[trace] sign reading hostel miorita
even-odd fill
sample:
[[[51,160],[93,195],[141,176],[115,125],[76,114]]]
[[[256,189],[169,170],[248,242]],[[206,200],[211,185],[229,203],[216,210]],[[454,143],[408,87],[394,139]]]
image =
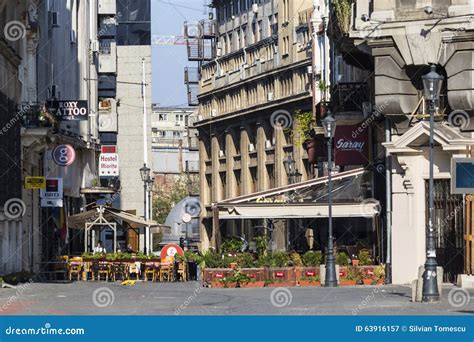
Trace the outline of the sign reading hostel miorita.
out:
[[[48,101],[47,103],[48,111],[55,116],[58,120],[63,121],[87,121],[89,112],[87,100],[66,100],[62,101]]]
[[[119,176],[119,157],[117,153],[102,153],[100,154],[99,165],[99,176],[102,177],[114,177]]]

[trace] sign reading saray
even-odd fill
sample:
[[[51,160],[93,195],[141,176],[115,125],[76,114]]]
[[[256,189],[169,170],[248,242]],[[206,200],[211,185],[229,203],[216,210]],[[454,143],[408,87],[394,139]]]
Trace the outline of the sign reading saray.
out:
[[[340,166],[357,165],[367,165],[369,158],[369,132],[368,128],[361,130],[359,125],[348,125],[346,126],[337,126],[336,129],[334,142],[335,164]]]

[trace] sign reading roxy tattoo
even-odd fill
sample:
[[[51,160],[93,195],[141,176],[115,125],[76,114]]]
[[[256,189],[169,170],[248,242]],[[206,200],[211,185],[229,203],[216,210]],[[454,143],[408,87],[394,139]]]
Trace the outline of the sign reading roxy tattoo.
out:
[[[48,111],[53,115],[60,121],[87,121],[89,113],[88,104],[88,100],[67,100],[59,101],[53,100],[55,101],[48,101],[47,106]]]

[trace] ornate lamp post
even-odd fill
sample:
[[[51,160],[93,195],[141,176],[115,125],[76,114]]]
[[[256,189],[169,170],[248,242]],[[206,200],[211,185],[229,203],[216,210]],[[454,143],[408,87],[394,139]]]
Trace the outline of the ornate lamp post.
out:
[[[297,183],[301,181],[302,174],[297,171],[299,170],[295,168],[296,162],[291,158],[293,157],[289,156],[283,161],[285,169],[285,170],[289,180],[289,183],[292,184]]]
[[[429,102],[430,127],[429,148],[429,216],[426,231],[426,255],[425,270],[423,274],[422,302],[438,302],[440,298],[437,282],[437,266],[435,240],[433,223],[434,215],[434,201],[433,197],[434,183],[434,119],[435,109],[438,104],[439,98],[444,77],[436,73],[436,65],[431,65],[431,71],[422,77],[425,97]]]
[[[329,111],[328,115],[321,121],[324,129],[324,134],[327,141],[328,165],[328,240],[326,256],[326,263],[325,286],[328,287],[337,287],[336,262],[334,252],[333,232],[332,221],[332,150],[333,140],[336,128],[336,120]]]
[[[140,168],[141,179],[142,179],[144,186],[144,215],[143,215],[145,220],[148,220],[148,205],[147,207],[148,198],[147,193],[148,195],[148,185],[150,177],[150,168],[148,168],[145,163],[142,168]],[[145,227],[144,242],[144,254],[147,254],[147,233],[148,229],[146,228]]]

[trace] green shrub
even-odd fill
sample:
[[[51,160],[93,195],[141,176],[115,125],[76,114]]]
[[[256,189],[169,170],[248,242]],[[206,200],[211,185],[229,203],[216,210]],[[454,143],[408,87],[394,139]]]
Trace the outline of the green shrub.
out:
[[[299,267],[303,266],[303,262],[301,257],[299,253],[295,252],[293,252],[290,254],[290,258],[294,265],[294,266]]]
[[[221,249],[223,253],[236,252],[241,252],[243,247],[243,243],[244,243],[241,239],[233,238],[232,239],[228,239],[223,242],[221,246]]]
[[[259,258],[260,258],[267,254],[268,246],[268,238],[265,236],[258,236],[253,239],[256,243],[257,255],[258,253]]]
[[[348,255],[344,252],[338,252],[336,256],[336,264],[342,266],[347,266],[349,264]]]
[[[364,250],[360,250],[358,254],[359,264],[360,266],[364,266],[371,265],[372,263],[372,261],[370,257],[370,253],[368,250],[362,249]]]
[[[362,280],[363,276],[363,275],[359,268],[355,267],[350,267],[347,274],[346,279],[349,280],[354,280],[358,282]]]
[[[251,268],[255,266],[255,261],[253,255],[249,253],[241,253],[236,256],[235,260],[237,263],[238,267],[243,268]]]
[[[285,252],[273,252],[271,256],[271,267],[284,267],[288,266],[288,261],[289,263],[290,259],[289,255]]]
[[[323,251],[309,251],[304,254],[302,259],[305,266],[310,267],[315,267],[319,266],[324,263],[324,256],[322,252]]]
[[[204,254],[202,258],[206,268],[218,268],[223,267],[223,261],[222,256],[214,251],[210,250]]]

